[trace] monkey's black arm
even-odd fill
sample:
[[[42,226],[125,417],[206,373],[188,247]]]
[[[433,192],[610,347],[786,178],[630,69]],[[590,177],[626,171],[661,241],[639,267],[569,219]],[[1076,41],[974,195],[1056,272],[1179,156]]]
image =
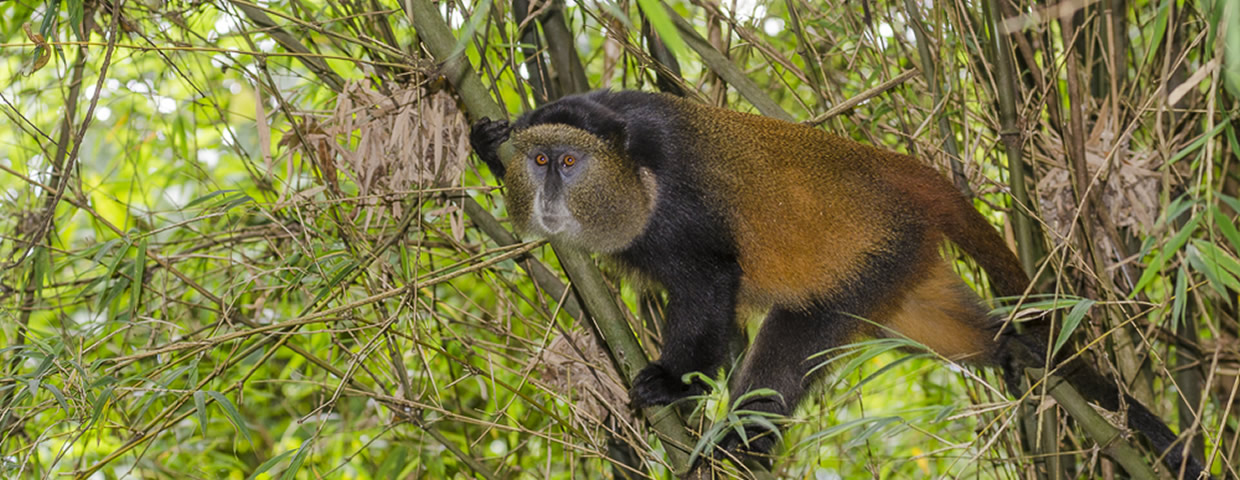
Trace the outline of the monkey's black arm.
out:
[[[499,180],[503,180],[506,170],[498,154],[499,146],[508,139],[512,129],[510,123],[502,120],[494,121],[484,117],[472,125],[470,135],[470,144],[474,151],[488,166],[494,176]]]
[[[664,331],[662,352],[659,360],[648,365],[634,380],[630,395],[632,403],[636,406],[665,405],[690,395],[701,393],[705,390],[699,383],[687,385],[681,380],[684,375],[691,372],[699,372],[712,377],[727,358],[732,336],[740,334],[735,322],[736,299],[740,275],[739,266],[713,265],[705,271],[698,270],[667,283],[669,298],[667,306],[667,326]]]

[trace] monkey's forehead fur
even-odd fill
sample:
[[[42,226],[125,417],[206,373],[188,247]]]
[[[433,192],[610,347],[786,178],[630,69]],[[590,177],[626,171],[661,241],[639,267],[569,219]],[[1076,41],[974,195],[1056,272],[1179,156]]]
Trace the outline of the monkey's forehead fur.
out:
[[[600,138],[584,130],[563,124],[538,124],[512,133],[511,139],[518,153],[525,153],[539,147],[562,146],[571,146],[584,152],[601,152],[610,150],[607,144]]]

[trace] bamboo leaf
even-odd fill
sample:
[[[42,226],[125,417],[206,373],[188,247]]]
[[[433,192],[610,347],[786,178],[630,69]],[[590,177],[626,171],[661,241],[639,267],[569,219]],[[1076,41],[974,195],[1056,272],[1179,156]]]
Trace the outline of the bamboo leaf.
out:
[[[74,34],[75,38],[79,41],[85,41],[84,28],[83,22],[84,18],[84,0],[68,0],[67,7],[70,27]]]
[[[720,421],[714,423],[699,439],[690,453],[688,464],[693,466],[697,461],[707,450],[712,448],[720,442],[726,434],[725,429],[730,428],[730,422],[724,421]]]
[[[49,255],[47,250],[43,245],[39,245],[34,248],[34,277],[32,280],[32,285],[35,289],[36,296],[42,288],[46,277],[51,270]]]
[[[294,454],[298,450],[289,450],[271,458],[264,462],[247,477],[247,480],[255,480],[262,474],[266,472],[285,459]]]
[[[860,381],[850,385],[849,389],[843,393],[840,397],[848,397],[868,383],[872,380],[882,375],[895,367],[908,361],[919,358],[930,358],[933,356],[928,353],[915,353],[917,354],[906,355],[888,363],[873,373],[868,375]]]
[[[59,16],[60,0],[48,0],[44,13],[44,17],[40,25],[39,31],[43,38],[50,40],[58,37],[55,31],[57,27]],[[33,58],[43,63],[36,65],[35,70],[42,67],[51,57],[52,51],[45,51],[48,47],[41,44],[33,50]],[[56,47],[58,52],[61,49]]]
[[[1186,297],[1188,273],[1182,266],[1176,270],[1176,280],[1174,297],[1172,303],[1172,307],[1171,318],[1176,326],[1180,325],[1183,319],[1187,299]]]
[[[231,209],[237,206],[245,204],[253,201],[253,198],[246,194],[241,194],[234,196],[230,197],[227,201],[223,203],[222,209],[226,211]]]
[[[25,390],[18,397],[19,400],[23,400],[28,397],[32,399],[37,398],[38,390],[39,392],[41,382],[39,378],[33,377],[26,380]]]
[[[328,296],[330,293],[335,288],[358,267],[358,263],[354,260],[350,260],[337,270],[328,281],[328,282],[322,285],[317,296],[310,304],[316,304]]]
[[[120,249],[101,277],[106,286],[108,279],[116,278],[97,299],[95,307],[97,312],[102,312],[112,299],[119,295],[121,286],[128,287],[128,280],[118,275],[121,263],[125,260],[127,249]]]
[[[192,395],[196,410],[196,416],[201,429],[202,435],[205,437],[207,433],[208,418],[206,413],[205,392],[201,390],[197,390]]]
[[[766,431],[762,435],[774,435],[776,443],[783,441],[782,432],[778,425],[771,420],[772,418],[783,417],[778,415],[774,416],[766,415],[750,415],[743,418],[746,425],[755,425],[761,427]],[[748,442],[745,443],[748,447]]]
[[[1168,165],[1173,164],[1187,156],[1190,153],[1196,150],[1223,130],[1223,128],[1229,125],[1230,119],[1225,119],[1209,132],[1201,136],[1182,149],[1170,158],[1167,162]]]
[[[833,426],[809,436],[797,444],[798,447],[810,444],[817,441],[833,437],[842,433],[853,431],[860,427],[868,425],[877,422],[882,422],[888,424],[894,421],[900,421],[901,417],[891,416],[883,417],[865,417],[847,421]],[[867,426],[864,430],[870,430]]]
[[[1203,258],[1213,262],[1231,275],[1240,276],[1240,261],[1234,256],[1214,243],[1199,239],[1195,239],[1191,242],[1196,247]]]
[[[1228,288],[1240,291],[1240,281],[1222,264],[1229,262],[1235,264],[1235,259],[1206,242],[1195,240],[1187,250],[1187,259],[1192,268],[1207,277],[1209,285],[1224,298],[1229,298],[1226,292]],[[1240,266],[1235,269],[1240,270]]]
[[[1157,53],[1161,51],[1160,45],[1167,29],[1169,17],[1169,11],[1172,0],[1163,0],[1159,5],[1158,12],[1153,25],[1154,31],[1147,48],[1146,58],[1144,59],[1143,66],[1152,64]]]
[[[100,394],[95,396],[92,403],[92,412],[89,423],[93,425],[97,423],[101,419],[105,408],[113,398],[112,393],[115,385],[108,384]]]
[[[64,412],[65,412],[66,418],[70,418],[72,415],[69,407],[62,391],[54,385],[49,383],[43,383],[42,387],[50,392]]]
[[[297,471],[299,470],[310,450],[311,439],[306,439],[296,452],[288,467],[283,473],[280,480],[295,480]]]
[[[206,392],[221,406],[230,422],[238,429],[249,443],[253,443],[249,430],[239,412],[229,399],[219,392],[213,391]]]
[[[782,395],[778,392],[769,388],[761,388],[746,392],[733,401],[733,410],[737,410],[740,406],[745,404],[752,400],[764,397],[771,397],[773,400],[782,401]]]
[[[1216,205],[1210,206],[1210,212],[1213,220],[1220,233],[1229,241],[1233,249],[1240,251],[1240,232],[1238,232],[1234,220],[1227,215]]]
[[[885,338],[867,342],[864,347],[858,349],[858,354],[848,357],[848,362],[843,365],[829,388],[833,388],[845,379],[847,374],[855,371],[872,359],[884,353],[897,350],[903,348],[916,349],[924,351],[928,349],[922,345],[909,339],[899,338]],[[821,364],[810,370],[812,374],[825,364]]]
[[[131,269],[132,285],[131,290],[132,294],[130,306],[132,319],[137,319],[139,315],[139,308],[141,299],[143,283],[144,269],[146,257],[146,251],[148,247],[148,237],[143,237],[137,248],[135,260]]]
[[[217,196],[237,192],[239,191],[231,188],[226,190],[220,190],[214,191],[190,201],[184,206],[180,208],[183,210],[188,210],[213,198]]]
[[[1224,39],[1224,66],[1222,73],[1224,86],[1233,98],[1240,98],[1240,36],[1237,32],[1240,21],[1240,10],[1233,0],[1216,0],[1215,5],[1220,7],[1222,21],[1212,24],[1214,30],[1220,30],[1225,21],[1228,29]],[[1233,154],[1240,151],[1233,148]]]
[[[1228,140],[1230,148],[1233,153],[1240,152],[1240,139],[1238,139],[1233,125],[1228,124],[1225,129],[1226,136]],[[1240,61],[1233,58],[1228,61],[1228,64],[1237,67],[1236,75],[1240,75]],[[1240,34],[1235,37],[1240,39]],[[1240,76],[1235,79],[1240,81]]]
[[[675,56],[680,57],[686,52],[687,48],[663,4],[660,0],[637,0],[638,5],[655,31],[668,49]]]
[[[1076,304],[1068,314],[1066,315],[1055,343],[1053,347],[1051,356],[1054,357],[1062,347],[1066,343],[1091,307],[1096,303],[1094,300],[1084,299]]]
[[[1235,211],[1240,211],[1240,200],[1234,197],[1224,194],[1215,192],[1216,198],[1222,201]]]
[[[850,437],[843,447],[846,449],[852,448],[866,443],[870,437],[879,432],[888,425],[902,421],[901,417],[890,416],[888,417],[882,417],[871,423],[864,429]]]
[[[409,449],[401,445],[393,447],[394,451],[385,458],[380,466],[375,473],[375,478],[403,478],[401,475],[411,462],[409,458]]]
[[[956,410],[955,405],[945,405],[936,409],[936,413],[931,422],[934,423],[938,423],[943,421],[950,417]]]
[[[1187,242],[1189,235],[1193,233],[1200,222],[1201,216],[1194,216],[1183,228],[1164,245],[1157,256],[1150,263],[1143,272],[1135,287],[1129,295],[1129,299],[1133,298],[1149,284],[1161,271],[1166,262]]]

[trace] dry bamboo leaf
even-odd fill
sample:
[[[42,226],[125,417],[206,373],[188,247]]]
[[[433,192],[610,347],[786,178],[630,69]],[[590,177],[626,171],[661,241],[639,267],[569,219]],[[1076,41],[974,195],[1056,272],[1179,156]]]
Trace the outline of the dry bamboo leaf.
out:
[[[398,89],[387,95],[370,88],[368,82],[353,82],[346,87],[339,97],[326,131],[335,137],[337,145],[351,154],[341,154],[340,159],[363,196],[405,191],[421,188],[455,186],[464,170],[468,150],[459,148],[459,140],[468,137],[468,125],[452,98],[442,91],[426,97],[423,89],[416,87]]]
[[[1148,233],[1158,215],[1161,182],[1159,173],[1154,168],[1156,161],[1152,152],[1133,150],[1127,142],[1116,145],[1117,129],[1111,124],[1109,115],[1101,114],[1098,122],[1093,127],[1085,144],[1086,164],[1090,180],[1096,179],[1103,184],[1092,187],[1098,190],[1104,209],[1103,214],[1108,215],[1116,226],[1130,228],[1139,233]],[[1077,200],[1073,189],[1072,176],[1065,161],[1066,155],[1061,139],[1048,134],[1043,143],[1051,157],[1038,158],[1039,163],[1050,166],[1042,175],[1037,187],[1043,218],[1060,239],[1066,238],[1076,214]],[[1115,155],[1115,149],[1123,149],[1123,155]]]
[[[254,89],[256,115],[255,122],[257,130],[258,140],[261,155],[264,162],[265,172],[269,176],[273,174],[273,160],[271,152],[271,130],[268,122],[264,104],[264,100],[261,87]]]
[[[538,362],[539,378],[553,390],[573,402],[577,408],[573,420],[585,426],[600,426],[602,420],[613,414],[619,414],[626,423],[634,421],[627,405],[628,395],[605,352],[598,347],[596,342],[588,333],[568,331],[554,338],[541,355]]]

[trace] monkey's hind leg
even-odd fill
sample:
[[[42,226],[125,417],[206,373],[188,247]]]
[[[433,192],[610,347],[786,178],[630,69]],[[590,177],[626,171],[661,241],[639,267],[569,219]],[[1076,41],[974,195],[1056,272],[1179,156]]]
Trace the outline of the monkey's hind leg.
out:
[[[989,315],[980,298],[954,272],[946,261],[935,261],[925,266],[915,282],[870,317],[884,327],[878,333],[884,337],[907,338],[917,342],[944,358],[954,361],[963,361],[977,365],[992,365],[997,363],[995,356],[998,344],[994,341],[1001,323]]]

